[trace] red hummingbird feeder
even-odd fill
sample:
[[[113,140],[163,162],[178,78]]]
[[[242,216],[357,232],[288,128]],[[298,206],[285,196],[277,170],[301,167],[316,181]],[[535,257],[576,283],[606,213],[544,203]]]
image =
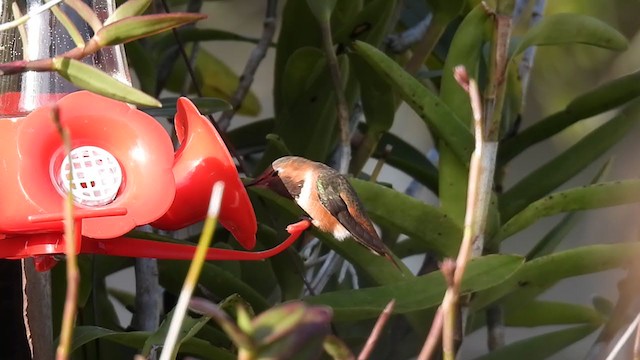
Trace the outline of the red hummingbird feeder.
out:
[[[169,135],[155,119],[127,104],[85,91],[76,91],[57,74],[45,73],[27,73],[0,77],[0,200],[0,258],[16,259],[34,256],[37,269],[44,272],[56,264],[55,255],[65,253],[63,205],[68,193],[72,194],[74,204],[73,217],[77,252],[131,257],[188,260],[193,257],[195,246],[134,238],[125,235],[137,226],[149,224],[163,230],[174,230],[194,224],[205,218],[212,186],[216,181],[224,181],[225,187],[219,218],[220,223],[230,231],[243,248],[250,250],[255,247],[257,226],[253,208],[227,148],[214,127],[187,98],[179,98],[174,123],[180,147],[175,152]],[[276,255],[289,247],[310,224],[307,220],[288,226],[289,238],[274,248],[257,252],[210,248],[207,260],[260,260]],[[95,65],[126,82],[129,78],[122,48],[104,49],[94,59]],[[55,23],[43,21],[25,25],[31,44],[40,36],[51,36],[53,30],[37,28]],[[66,155],[62,139],[51,115],[54,105],[58,111],[60,124],[69,131],[72,151]],[[20,53],[13,50],[0,57],[0,63],[19,59]],[[57,46],[41,46],[49,52]],[[40,58],[53,56],[34,52]]]

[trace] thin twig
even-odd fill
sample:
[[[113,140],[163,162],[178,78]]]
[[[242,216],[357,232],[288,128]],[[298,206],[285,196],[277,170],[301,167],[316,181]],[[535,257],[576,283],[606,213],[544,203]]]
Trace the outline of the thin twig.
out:
[[[470,160],[469,181],[463,238],[456,262],[456,267],[451,286],[447,289],[442,304],[444,320],[443,325],[443,351],[445,359],[453,359],[455,355],[455,337],[457,326],[456,314],[457,314],[461,282],[468,263],[471,258],[481,254],[484,241],[484,236],[492,190],[493,176],[495,169],[495,162],[497,151],[497,142],[487,141],[480,94],[475,80],[469,79],[465,67],[455,67],[454,76],[464,89],[468,89],[474,119],[475,139],[475,149]]]
[[[386,323],[392,314],[395,304],[395,299],[392,299],[386,306],[381,314],[378,319],[372,330],[368,339],[359,355],[358,354],[357,360],[364,360],[368,359],[376,344]]]
[[[56,351],[56,359],[63,360],[69,357],[77,307],[80,276],[78,268],[76,250],[76,236],[81,234],[76,234],[76,225],[73,216],[73,193],[69,190],[66,195],[64,203],[64,232],[66,263],[67,285],[63,313],[62,326],[60,336],[60,341]],[[62,126],[60,119],[59,108],[55,105],[52,110],[52,118],[62,138],[64,148],[69,164],[73,163],[71,157],[71,145],[70,136],[68,130]],[[72,189],[73,173],[73,166],[70,166],[68,175],[69,189]]]
[[[443,311],[442,306],[439,306],[436,312],[428,335],[421,351],[416,360],[428,360],[433,358],[440,343],[441,336],[443,327]]]
[[[185,315],[189,305],[190,300],[198,281],[199,276],[205,261],[206,255],[208,249],[214,233],[224,190],[224,182],[219,181],[214,184],[211,195],[209,207],[202,232],[192,261],[183,284],[169,329],[167,335],[161,355],[159,360],[171,360],[174,356],[175,348]]]
[[[251,53],[240,78],[240,82],[238,86],[230,100],[232,109],[224,112],[219,119],[220,128],[224,130],[228,129],[232,119],[240,107],[249,91],[254,80],[255,74],[260,64],[265,57],[276,31],[277,23],[276,19],[277,15],[277,0],[267,0],[266,8],[266,12],[264,20],[262,34],[256,46]]]

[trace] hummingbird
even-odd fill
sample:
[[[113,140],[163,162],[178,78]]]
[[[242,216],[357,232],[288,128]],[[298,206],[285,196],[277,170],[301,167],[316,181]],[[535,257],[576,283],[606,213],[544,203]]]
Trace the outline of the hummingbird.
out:
[[[309,216],[313,225],[320,230],[331,234],[339,241],[351,238],[375,254],[387,258],[398,270],[399,267],[389,250],[378,235],[355,191],[345,176],[334,169],[322,163],[295,156],[286,156],[276,160],[255,180],[247,185],[267,188],[282,196],[293,199]]]

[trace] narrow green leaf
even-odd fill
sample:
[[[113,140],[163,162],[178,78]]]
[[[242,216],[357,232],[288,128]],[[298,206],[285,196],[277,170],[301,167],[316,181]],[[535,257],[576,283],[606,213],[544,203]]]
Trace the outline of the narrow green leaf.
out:
[[[147,94],[151,94],[155,93],[157,84],[157,65],[154,59],[149,54],[149,50],[139,41],[135,41],[124,44],[129,65],[134,71],[139,81],[141,90]]]
[[[503,306],[504,316],[504,325],[510,327],[534,327],[556,325],[583,324],[588,324],[596,326],[604,323],[605,317],[593,308],[584,305],[547,301],[532,300],[523,302],[511,303],[507,306]],[[482,310],[482,314],[474,314],[471,323],[466,327],[467,334],[470,334],[486,325],[486,317]]]
[[[94,33],[98,32],[102,27],[103,25],[97,15],[92,8],[88,4],[81,0],[66,0],[64,3],[70,7],[84,20],[89,24]]]
[[[249,153],[259,152],[263,151],[266,145],[266,136],[274,131],[275,122],[273,118],[260,120],[243,125],[228,131],[227,136],[229,140],[236,148],[239,154],[243,155]]]
[[[195,61],[195,75],[203,97],[220,98],[229,101],[235,91],[239,85],[239,76],[225,63],[213,54],[205,49],[200,48],[197,53]],[[165,87],[169,90],[178,93],[182,93],[185,85],[185,81],[189,76],[184,61],[176,61],[170,76]],[[252,116],[257,115],[261,109],[260,101],[252,91],[249,91],[237,110],[237,114]],[[189,94],[194,94],[198,93],[192,83],[189,89]],[[190,46],[187,46],[187,52],[190,52]]]
[[[407,195],[377,184],[352,178],[352,183],[369,214],[374,221],[387,228],[397,231],[422,242],[424,246],[442,256],[455,256],[462,237],[462,230],[443,213],[439,209],[426,204]]]
[[[383,134],[378,148],[374,154],[374,157],[379,158],[387,145],[392,147],[391,153],[386,157],[386,163],[404,172],[431,190],[434,194],[438,194],[438,169],[423,153],[393,133],[388,132]]]
[[[512,306],[505,310],[505,325],[513,327],[533,327],[551,325],[574,324],[584,324],[599,325],[603,323],[604,319],[597,311],[590,307],[582,305],[559,302],[545,301],[533,301],[522,304],[518,307]]]
[[[500,145],[499,156],[499,164],[506,164],[526,149],[537,143],[549,138],[577,122],[613,109],[628,102],[640,95],[640,70],[606,83],[577,97],[569,103],[565,109],[549,116],[526,129],[512,138],[506,140]]]
[[[334,335],[330,335],[324,338],[323,346],[326,352],[330,355],[333,360],[351,360],[355,358],[348,346],[344,343],[341,339]]]
[[[529,205],[522,211],[510,219],[500,230],[498,237],[504,239],[535,223],[540,218],[553,215],[564,212],[584,210],[614,206],[633,203],[640,201],[640,180],[627,180],[623,181],[606,182],[572,189],[552,194],[545,197]]]
[[[545,45],[572,44],[578,43],[619,51],[625,50],[628,45],[627,39],[619,32],[604,22],[593,17],[581,14],[571,13],[560,13],[544,17],[539,24],[532,28],[524,35],[515,51],[513,56],[520,54],[527,48],[534,45],[540,46]]]
[[[552,332],[518,341],[496,350],[486,355],[476,358],[476,360],[510,360],[514,359],[525,360],[535,360],[547,358],[574,343],[582,339],[597,329],[597,326],[589,325],[583,325],[562,330]]]
[[[189,339],[194,337],[197,333],[210,319],[208,316],[203,316],[197,319],[191,317],[187,315],[185,315],[178,337],[171,359],[175,359],[182,344]],[[146,340],[141,353],[145,356],[149,356],[153,348],[162,347],[166,339],[170,324],[174,313],[174,308],[167,315],[158,329],[149,336]]]
[[[74,329],[74,336],[72,342],[72,352],[78,349],[85,344],[98,339],[102,339],[131,347],[137,349],[141,349],[145,341],[151,334],[150,332],[118,332],[108,329],[95,326],[79,326]],[[203,359],[214,360],[232,360],[237,359],[235,355],[224,349],[213,346],[204,340],[192,338],[182,344],[181,351],[187,354],[191,354]]]
[[[217,322],[220,327],[234,343],[238,347],[246,349],[253,349],[255,345],[247,333],[245,333],[245,329],[238,326],[224,310],[217,305],[203,298],[192,298],[188,306],[193,310],[203,314]],[[248,317],[245,308],[241,305],[237,304],[238,322],[243,324]],[[232,297],[228,297],[225,301],[231,299],[231,302],[235,302]]]
[[[306,302],[313,304],[323,304],[331,306],[334,311],[334,321],[339,322],[376,318],[392,298],[396,300],[394,313],[401,314],[433,307],[439,304],[446,289],[446,283],[440,271],[400,282],[379,287],[331,292],[305,298]],[[522,263],[522,258],[516,256],[498,255],[491,255],[475,259],[470,262],[465,273],[462,285],[462,293],[466,294],[487,288],[501,282],[512,274]]]
[[[536,200],[547,194],[570,179],[601,156],[627,134],[629,134],[631,129],[639,123],[640,100],[629,107],[625,111],[594,130],[568,149],[531,173],[503,194],[500,198],[500,212],[502,219],[507,220]]]
[[[201,98],[189,98],[196,106],[201,114],[206,115],[229,110],[233,107],[224,99],[207,97],[203,97]],[[160,99],[161,108],[142,108],[138,109],[152,116],[157,117],[172,118],[176,115],[176,106],[178,98],[174,97]]]
[[[121,5],[108,17],[104,23],[105,26],[122,19],[139,15],[143,14],[148,7],[151,3],[151,0],[128,0]]]
[[[297,252],[291,249],[275,256],[269,259],[274,274],[277,279],[281,294],[282,301],[288,300],[299,299],[302,293],[304,285],[303,278],[300,273],[304,266],[302,259]],[[260,223],[258,230],[258,239],[268,247],[273,247],[281,242],[276,236],[276,231]]]
[[[490,16],[482,4],[479,4],[463,18],[464,19],[457,29],[451,42],[443,68],[440,92],[440,96],[442,100],[461,121],[469,127],[473,118],[468,94],[458,83],[454,77],[454,67],[462,65],[465,67],[470,78],[478,80],[478,70],[483,47],[486,40],[485,27]]]
[[[118,289],[112,288],[107,289],[108,294],[121,304],[124,308],[133,313],[135,312],[135,295],[129,292]]]
[[[471,304],[472,312],[483,308],[508,294],[515,297],[518,293],[527,291],[537,294],[564,279],[577,276],[594,273],[624,266],[629,261],[636,258],[640,253],[640,243],[626,243],[610,245],[594,245],[577,248],[537,258],[527,262],[510,277],[498,285],[476,295]],[[512,303],[524,303],[530,294],[522,294],[528,296],[520,297]]]
[[[163,32],[180,26],[202,20],[208,16],[202,14],[182,13],[170,13],[168,14],[161,14],[145,15],[129,17],[115,21],[101,28],[94,36],[87,47],[95,46],[100,47],[115,45],[124,43]]]
[[[336,0],[306,0],[307,4],[309,7],[312,13],[319,23],[328,23],[331,17],[331,15],[336,4]]]
[[[52,62],[55,71],[73,84],[79,87],[113,99],[127,102],[133,104],[145,106],[151,106],[160,107],[160,102],[154,98],[128,85],[121,82],[100,70],[76,60],[68,58],[55,57]]]
[[[339,27],[335,27],[334,38],[334,43],[348,45],[354,40],[360,40],[368,43],[378,48],[382,41],[387,34],[389,26],[389,22],[393,19],[398,0],[373,0],[366,3],[362,9],[354,16],[346,18],[343,26]],[[349,3],[355,1],[343,1],[339,3]]]
[[[198,283],[214,292],[221,297],[226,297],[236,293],[249,302],[256,311],[263,311],[269,307],[267,300],[241,280],[231,275],[210,262],[205,263]],[[189,266],[189,261],[176,261],[162,260],[157,263],[159,263],[160,281],[161,285],[174,294],[178,294],[180,290]]]
[[[306,1],[287,1],[284,6],[282,13],[282,21],[276,48],[274,76],[274,103],[275,117],[277,122],[282,116],[288,102],[284,99],[283,86],[283,82],[285,78],[285,70],[292,55],[301,48],[306,47],[310,47],[321,48],[321,36],[320,29]]]
[[[66,13],[61,10],[59,6],[55,6],[51,8],[51,12],[53,13],[56,18],[65,29],[74,42],[76,46],[80,48],[84,46],[84,40],[78,29],[71,19],[67,15]]]
[[[434,131],[436,136],[446,142],[462,163],[468,164],[473,147],[473,138],[467,127],[463,123],[440,99],[417,80],[405,71],[396,63],[382,52],[370,45],[357,40],[353,45],[356,52],[363,58],[390,83],[397,92],[425,122]]]
[[[529,260],[552,253],[569,232],[577,223],[580,218],[579,213],[570,213],[564,217],[528,252],[526,259]],[[611,161],[609,159],[592,180],[591,184],[595,184],[607,177],[611,166]]]
[[[393,124],[396,108],[396,103],[394,94],[389,84],[360,57],[354,54],[350,58],[354,66],[354,74],[360,85],[360,95],[363,111],[367,124],[363,139],[353,155],[349,172],[355,174],[360,172],[373,153],[376,148],[381,136],[389,130]]]
[[[405,173],[431,190],[434,194],[438,194],[438,169],[418,150],[399,137],[388,132],[383,134],[378,146],[377,150],[373,153],[373,157],[380,158],[384,152],[386,145],[392,146],[391,153],[386,158],[386,163]]]

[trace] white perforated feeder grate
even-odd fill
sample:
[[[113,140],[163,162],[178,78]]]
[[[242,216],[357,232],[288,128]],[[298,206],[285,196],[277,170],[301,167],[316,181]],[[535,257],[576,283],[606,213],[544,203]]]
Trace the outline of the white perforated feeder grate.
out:
[[[122,182],[122,170],[117,160],[112,154],[101,148],[93,146],[81,146],[70,151],[71,162],[73,166],[73,174],[71,184],[69,175],[70,167],[68,157],[65,157],[61,165],[58,178],[59,184],[65,192],[71,191],[75,202],[81,205],[88,206],[103,206],[112,202],[115,198]]]

